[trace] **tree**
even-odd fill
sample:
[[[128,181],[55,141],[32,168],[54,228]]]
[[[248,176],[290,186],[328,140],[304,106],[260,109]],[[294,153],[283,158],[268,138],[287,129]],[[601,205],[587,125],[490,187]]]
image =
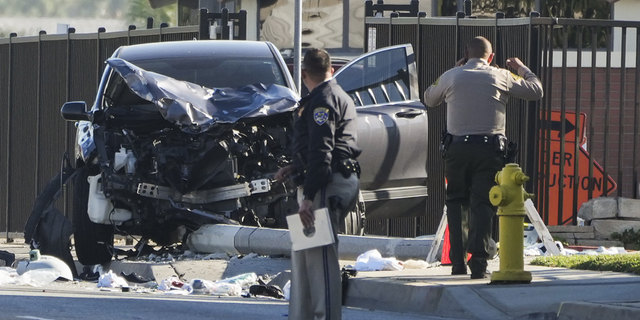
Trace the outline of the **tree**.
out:
[[[151,8],[148,0],[131,0],[128,2],[127,23],[136,25],[139,28],[146,28],[147,20],[148,16],[154,18],[154,27],[158,27],[160,23],[165,22],[172,26],[177,26],[177,5],[172,5],[154,9]]]

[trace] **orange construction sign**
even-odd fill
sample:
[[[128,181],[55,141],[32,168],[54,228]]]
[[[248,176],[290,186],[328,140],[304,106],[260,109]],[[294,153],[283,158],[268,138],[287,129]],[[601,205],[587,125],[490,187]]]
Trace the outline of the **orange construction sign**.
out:
[[[580,114],[577,124],[576,123],[576,112],[565,112],[565,118],[561,118],[562,113],[558,111],[551,111],[551,120],[543,122],[542,133],[544,138],[544,130],[548,128],[550,129],[550,141],[561,141],[562,127],[564,124],[564,136],[565,142],[576,142],[576,130],[579,130],[578,135],[581,139],[580,144],[584,144],[586,140],[585,130],[586,116],[585,112]],[[546,118],[545,114],[542,118]]]
[[[584,132],[585,114],[580,114],[580,131],[581,143],[577,156],[575,152],[575,132],[568,132],[567,128],[575,131],[575,113],[565,118],[565,134],[564,155],[561,150],[560,130],[553,130],[559,126],[551,124],[549,156],[543,151],[546,146],[545,141],[541,144],[542,148],[539,177],[540,182],[548,171],[548,176],[544,180],[549,191],[547,200],[549,211],[544,213],[546,225],[563,225],[571,222],[573,217],[582,204],[590,200],[588,192],[592,191],[592,198],[609,194],[617,188],[616,183],[610,176],[604,177],[604,171],[598,163],[592,160],[589,154],[584,148],[585,136]],[[560,112],[553,111],[552,116],[552,122],[561,123]],[[574,195],[574,189],[577,189],[577,205],[576,212],[573,211]],[[593,177],[589,177],[591,161],[593,161]],[[543,199],[547,195],[538,195],[538,199]],[[575,170],[576,165],[579,169],[576,177]],[[545,208],[544,204],[539,204],[538,208]],[[563,166],[562,177],[560,174],[561,166]],[[562,212],[559,218],[560,208],[562,208]],[[549,163],[547,163],[547,157],[549,157]],[[562,200],[562,206],[558,205]]]

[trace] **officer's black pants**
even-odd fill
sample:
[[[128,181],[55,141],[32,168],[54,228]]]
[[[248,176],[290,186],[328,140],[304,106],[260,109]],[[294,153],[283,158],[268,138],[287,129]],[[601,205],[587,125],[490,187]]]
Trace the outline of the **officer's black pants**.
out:
[[[453,264],[466,264],[467,251],[472,254],[472,261],[479,261],[474,271],[474,265],[470,265],[472,273],[484,272],[486,267],[486,260],[489,256],[489,248],[496,209],[489,201],[489,191],[495,184],[495,174],[503,168],[504,162],[502,153],[495,150],[493,143],[491,141],[487,143],[469,143],[465,142],[451,143],[445,155],[445,175],[447,179],[446,202],[449,228],[450,252],[449,257]]]

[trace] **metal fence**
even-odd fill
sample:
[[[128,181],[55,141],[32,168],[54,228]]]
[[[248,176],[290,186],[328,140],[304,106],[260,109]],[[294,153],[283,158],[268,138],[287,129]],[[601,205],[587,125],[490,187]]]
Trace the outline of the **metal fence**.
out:
[[[463,56],[464,47],[474,36],[483,36],[493,43],[496,62],[504,68],[507,57],[519,57],[541,78],[546,94],[542,101],[528,102],[512,98],[509,102],[507,116],[507,136],[521,147],[517,161],[531,179],[525,187],[528,191],[536,194],[535,204],[547,225],[576,224],[578,210],[582,204],[590,199],[601,196],[638,198],[638,96],[639,76],[635,69],[638,64],[639,22],[542,18],[534,14],[528,18],[502,19],[470,19],[459,13],[458,17],[431,18],[422,16],[408,17],[392,14],[385,17],[367,17],[365,21],[365,45],[368,50],[408,42],[414,46],[419,71],[420,91],[424,90]],[[417,218],[407,225],[386,223],[368,223],[369,232],[394,236],[410,236],[435,233],[442,215],[445,197],[443,162],[438,155],[439,138],[446,123],[446,106],[429,109],[428,182],[429,198],[425,216]]]
[[[93,102],[100,77],[104,68],[104,61],[121,45],[177,40],[191,40],[199,38],[198,25],[193,27],[163,28],[107,33],[103,31],[91,34],[75,34],[72,29],[69,34],[48,35],[43,33],[34,37],[12,37],[0,40],[0,102],[4,106],[0,115],[1,140],[0,145],[0,166],[2,173],[0,177],[0,230],[11,232],[22,232],[36,196],[61,168],[62,156],[65,151],[73,152],[75,128],[60,117],[60,108],[64,102],[77,100]]]
[[[497,62],[502,66],[507,57],[518,56],[539,75],[545,88],[545,99],[530,103],[515,99],[510,100],[507,118],[507,135],[522,148],[517,160],[532,179],[525,188],[537,195],[537,207],[548,224],[575,223],[576,213],[582,202],[601,195],[636,198],[638,194],[638,72],[638,22],[553,19],[549,18],[473,19],[458,17],[430,18],[418,13],[418,17],[366,17],[364,48],[370,49],[410,42],[415,49],[421,92],[458,60],[466,42],[478,35],[484,36],[494,44]],[[74,127],[60,119],[59,110],[63,102],[77,100],[92,102],[107,57],[120,45],[175,40],[189,40],[200,38],[199,26],[105,33],[53,35],[0,39],[0,101],[4,106],[0,115],[0,128],[3,137],[0,141],[0,230],[21,233],[36,196],[60,169],[63,152],[73,152]],[[429,143],[425,147],[428,153],[429,195],[425,212],[422,217],[367,221],[367,232],[380,235],[410,237],[434,233],[440,221],[444,204],[444,185],[443,164],[438,151],[439,138],[445,124],[446,106],[429,109]]]

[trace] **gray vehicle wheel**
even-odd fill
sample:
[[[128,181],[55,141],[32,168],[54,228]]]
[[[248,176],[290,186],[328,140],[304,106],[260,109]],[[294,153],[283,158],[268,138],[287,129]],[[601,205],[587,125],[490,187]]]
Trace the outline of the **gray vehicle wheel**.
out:
[[[364,235],[365,223],[366,222],[365,215],[365,205],[363,197],[361,192],[359,192],[358,201],[353,211],[351,211],[348,213],[340,227],[340,233],[348,235]]]
[[[74,235],[76,254],[79,262],[84,265],[89,265],[104,264],[108,262],[112,259],[114,233],[113,226],[93,223],[88,216],[87,209],[89,193],[89,185],[87,180],[88,174],[88,167],[77,168],[78,172],[74,180],[73,193],[73,222],[75,229]]]

